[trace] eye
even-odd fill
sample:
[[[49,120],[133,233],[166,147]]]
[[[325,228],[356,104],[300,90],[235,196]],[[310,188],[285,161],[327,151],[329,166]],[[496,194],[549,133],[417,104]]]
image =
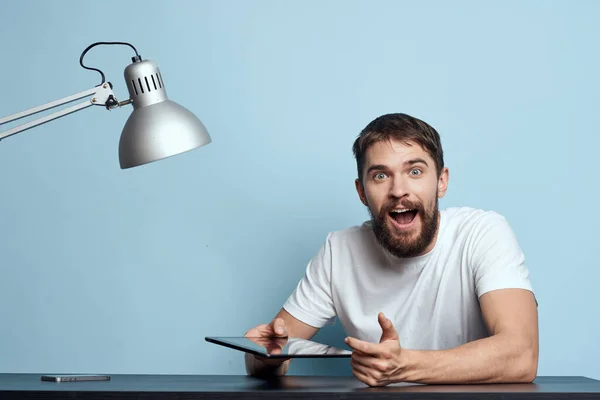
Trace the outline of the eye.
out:
[[[379,180],[384,179],[387,175],[384,173],[381,172],[377,173],[373,176],[375,180]]]
[[[415,168],[410,171],[410,173],[411,175],[416,176],[420,175],[423,172],[419,169]]]

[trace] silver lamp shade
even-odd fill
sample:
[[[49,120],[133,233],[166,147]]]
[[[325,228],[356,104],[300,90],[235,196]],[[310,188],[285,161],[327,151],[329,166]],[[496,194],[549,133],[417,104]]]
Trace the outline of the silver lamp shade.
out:
[[[142,61],[138,58],[134,58],[134,62],[126,68],[124,74],[134,109],[124,127],[120,138],[119,149],[120,167],[124,169],[141,165],[182,153],[210,143],[211,139],[204,125],[194,114],[184,107],[168,99],[162,77],[155,62],[148,60]]]

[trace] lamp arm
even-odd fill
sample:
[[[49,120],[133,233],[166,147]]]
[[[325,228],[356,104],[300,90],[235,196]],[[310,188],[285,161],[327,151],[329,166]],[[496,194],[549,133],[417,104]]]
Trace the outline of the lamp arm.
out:
[[[90,99],[48,115],[12,128],[0,133],[0,140],[40,125],[95,105],[105,106],[108,110],[129,103],[129,101],[119,103],[115,98],[110,83],[105,83],[100,86],[95,87],[51,102],[16,113],[0,119],[0,126],[38,113],[47,110],[87,97]]]

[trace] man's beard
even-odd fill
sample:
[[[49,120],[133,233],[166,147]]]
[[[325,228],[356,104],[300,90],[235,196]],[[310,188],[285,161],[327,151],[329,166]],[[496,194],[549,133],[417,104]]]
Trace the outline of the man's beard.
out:
[[[414,257],[423,254],[427,248],[433,241],[437,231],[438,225],[438,199],[436,194],[435,206],[429,210],[425,210],[422,204],[408,202],[392,203],[383,207],[376,217],[368,206],[367,207],[371,216],[374,234],[379,243],[389,252],[393,255],[400,258]],[[420,216],[421,220],[421,231],[413,238],[415,232],[403,232],[397,236],[392,233],[386,219],[389,218],[389,212],[401,204],[405,208],[413,209],[417,210],[416,218]]]

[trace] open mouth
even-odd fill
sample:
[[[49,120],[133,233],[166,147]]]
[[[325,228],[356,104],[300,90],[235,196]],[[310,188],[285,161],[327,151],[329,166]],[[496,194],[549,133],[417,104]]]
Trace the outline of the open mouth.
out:
[[[396,223],[400,225],[407,225],[413,222],[418,212],[414,209],[398,209],[392,210],[389,214]]]

